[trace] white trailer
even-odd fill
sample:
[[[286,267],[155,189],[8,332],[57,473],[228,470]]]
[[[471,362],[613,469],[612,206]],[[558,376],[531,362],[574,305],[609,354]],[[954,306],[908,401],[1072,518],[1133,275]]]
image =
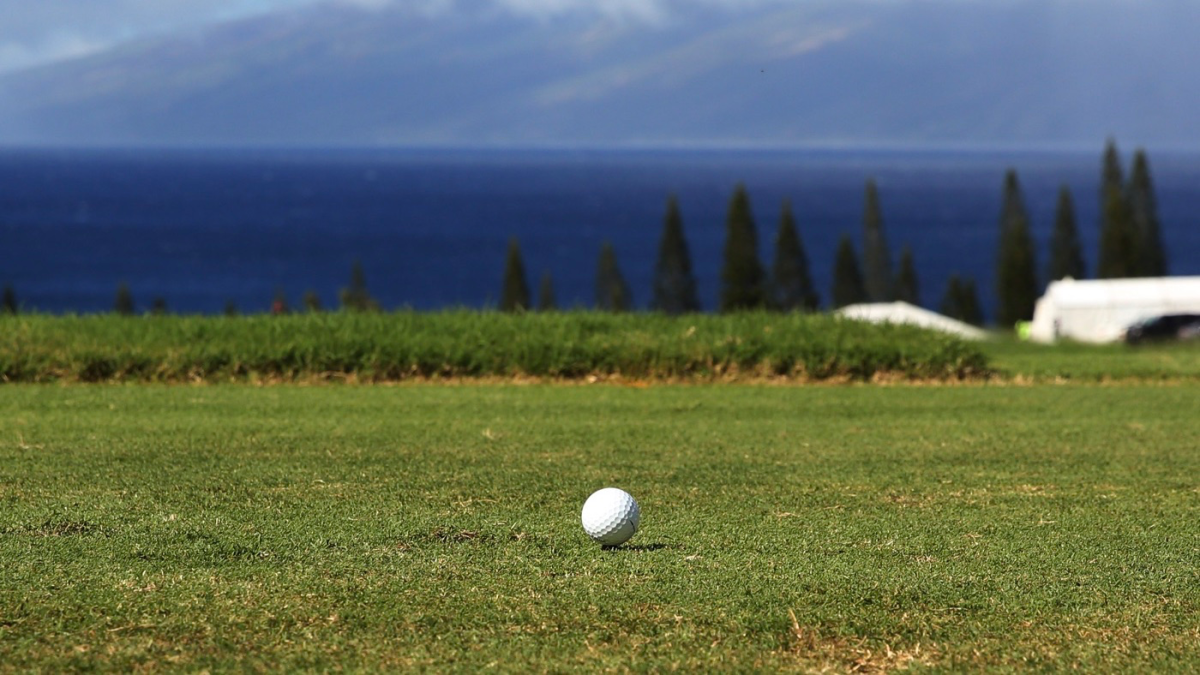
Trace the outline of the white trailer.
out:
[[[1098,280],[1074,280],[1069,278],[1051,283],[1044,294],[1036,303],[1030,334],[1032,341],[1048,343],[1063,339],[1094,343],[1113,342],[1121,339],[1126,328],[1141,320],[1167,314],[1200,313],[1200,276]]]

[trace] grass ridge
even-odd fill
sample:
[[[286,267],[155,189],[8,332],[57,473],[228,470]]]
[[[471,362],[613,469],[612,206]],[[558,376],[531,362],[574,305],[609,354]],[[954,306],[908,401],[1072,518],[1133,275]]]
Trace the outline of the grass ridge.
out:
[[[191,316],[125,317],[110,315],[60,316],[30,315],[0,319],[0,382],[176,382],[281,379],[286,381],[353,377],[359,381],[380,382],[438,378],[529,377],[564,379],[616,376],[660,379],[786,377],[817,381],[835,379],[868,381],[874,378],[956,380],[984,377],[992,372],[979,346],[960,339],[907,326],[875,325],[828,316],[757,312],[727,315],[608,314],[585,312],[511,314],[458,310],[441,312],[333,313],[232,317]]]

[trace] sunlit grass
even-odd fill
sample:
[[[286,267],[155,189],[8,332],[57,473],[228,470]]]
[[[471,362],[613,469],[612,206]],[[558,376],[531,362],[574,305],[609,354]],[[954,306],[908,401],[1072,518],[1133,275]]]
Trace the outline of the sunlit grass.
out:
[[[386,387],[113,386],[0,386],[0,671],[337,669],[538,670],[867,670],[899,667],[1188,671],[1200,668],[1200,458],[1197,386],[869,387],[530,385],[463,385]],[[642,503],[642,529],[626,548],[603,552],[580,530],[578,509],[592,489],[623,486]]]
[[[1200,341],[1129,346],[1122,343],[1098,345],[1066,342],[1050,345],[1018,342],[1009,338],[998,338],[981,344],[991,364],[1002,377],[1052,382],[1057,381],[1095,382],[1136,380],[1151,381],[1200,380]]]
[[[450,311],[371,314],[335,313],[281,316],[213,317],[32,316],[0,317],[0,380],[34,382],[296,380],[398,381],[407,379],[526,376],[565,379],[599,376],[707,379],[790,377],[804,381],[832,379],[867,380],[877,376],[905,379],[955,379],[977,377],[986,372],[986,361],[975,344],[909,327],[881,326],[839,320],[831,316],[757,313],[671,317],[653,314],[614,314],[586,312],[511,315],[496,312]]]

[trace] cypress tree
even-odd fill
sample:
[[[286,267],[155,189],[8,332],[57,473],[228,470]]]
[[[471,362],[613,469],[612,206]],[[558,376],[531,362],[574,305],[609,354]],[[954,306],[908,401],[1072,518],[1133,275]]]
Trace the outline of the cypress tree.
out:
[[[357,259],[352,265],[350,281],[348,287],[341,289],[339,293],[339,298],[342,308],[346,310],[363,312],[370,311],[377,311],[379,306],[376,300],[372,298],[368,290],[362,264]]]
[[[19,314],[19,304],[14,289],[11,284],[6,284],[0,297],[0,313],[14,315]]]
[[[540,281],[537,308],[539,312],[555,311],[557,308],[557,304],[550,271],[545,271],[542,276]]]
[[[1107,140],[1102,162],[1102,177],[1100,189],[1100,247],[1097,262],[1097,278],[1129,278],[1136,274],[1137,237],[1129,205],[1119,154],[1114,139]]]
[[[226,317],[234,317],[240,314],[236,301],[230,299],[226,301],[223,312]]]
[[[166,299],[161,296],[157,296],[152,299],[150,310],[150,314],[156,316],[162,316],[167,314],[169,310]]]
[[[513,237],[509,242],[504,273],[500,304],[500,310],[506,312],[521,312],[531,308],[529,287],[526,281],[526,275],[517,239]]]
[[[877,188],[874,179],[869,179],[866,184],[864,200],[863,225],[863,278],[869,302],[889,302],[895,297],[890,251],[883,230],[883,223]]]
[[[602,311],[620,312],[627,311],[632,308],[632,294],[619,268],[616,257],[615,251],[610,242],[604,242],[601,248],[597,267],[596,286],[596,307]]]
[[[726,240],[724,250],[724,264],[721,275],[722,282],[719,309],[723,312],[763,308],[766,303],[765,273],[759,259],[756,229],[751,211],[749,198],[744,185],[738,184],[728,207],[726,223]]]
[[[122,282],[118,286],[114,300],[113,311],[119,315],[128,316],[135,314],[135,305],[132,293],[128,285]]]
[[[857,258],[851,238],[847,235],[843,235],[839,243],[835,260],[833,285],[831,296],[834,308],[838,308],[867,301],[867,295]]]
[[[1069,277],[1073,279],[1082,279],[1085,275],[1085,265],[1078,236],[1073,200],[1068,186],[1064,185],[1060,188],[1056,209],[1055,224],[1051,242],[1047,279],[1053,281]]]
[[[1098,278],[1104,279],[1125,278],[1137,275],[1138,245],[1138,234],[1134,227],[1128,200],[1123,190],[1109,187],[1104,207],[1106,226],[1100,236],[1100,252],[1097,273]]]
[[[302,298],[303,304],[307,312],[314,313],[318,313],[323,311],[323,306],[320,298],[316,291],[310,289],[305,292]]]
[[[957,274],[950,277],[939,308],[940,313],[946,316],[972,325],[979,326],[983,325],[983,317],[976,289],[975,281],[971,279],[962,280]]]
[[[1120,156],[1114,138],[1108,138],[1102,158],[1102,172],[1099,197],[1101,206],[1101,231],[1105,230],[1105,220],[1106,215],[1103,211],[1109,191],[1113,189],[1124,190],[1124,180]]]
[[[1110,228],[1108,206],[1110,194],[1114,192],[1119,193],[1125,191],[1125,185],[1121,161],[1115,140],[1110,137],[1106,142],[1102,157],[1101,178],[1099,189],[1099,231],[1101,235]],[[1098,268],[1100,263],[1098,258]]]
[[[895,283],[895,299],[916,306],[920,306],[919,284],[912,252],[910,247],[906,246],[901,251],[898,271]]]
[[[672,196],[668,199],[655,271],[651,309],[673,315],[699,311],[700,307],[688,249],[676,198]]]
[[[982,326],[984,322],[984,318],[978,296],[974,279],[967,279],[960,285],[960,295],[958,303],[961,314],[961,320],[967,323],[977,326]]]
[[[1144,149],[1138,149],[1135,153],[1128,189],[1128,200],[1134,229],[1138,240],[1136,266],[1136,275],[1146,277],[1166,276],[1168,274],[1166,253],[1162,241],[1157,209],[1157,203],[1147,157]]]
[[[956,320],[963,320],[963,309],[961,306],[962,294],[962,283],[960,277],[956,274],[949,276],[946,288],[943,294],[939,307],[939,312],[943,315]]]
[[[997,267],[997,322],[1002,326],[1009,327],[1020,321],[1031,320],[1038,293],[1038,287],[1034,246],[1030,232],[1030,223],[1015,170],[1010,169],[1005,176],[1003,203],[1000,226],[1001,230]]]
[[[785,200],[782,206],[779,227],[775,242],[775,257],[773,263],[769,287],[770,295],[770,308],[781,311],[815,311],[819,305],[819,299],[812,282],[808,259],[796,226],[789,201]]]

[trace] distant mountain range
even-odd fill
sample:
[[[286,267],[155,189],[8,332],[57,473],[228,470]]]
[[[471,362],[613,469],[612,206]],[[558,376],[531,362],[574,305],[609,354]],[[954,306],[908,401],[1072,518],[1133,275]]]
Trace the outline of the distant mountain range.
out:
[[[1129,144],[1200,147],[1199,3],[1188,0],[994,0],[808,0],[735,10],[718,4],[677,2],[657,21],[611,17],[595,12],[566,12],[539,18],[504,10],[488,0],[461,0],[444,9],[418,11],[401,2],[370,10],[343,3],[323,5],[214,26],[204,31],[127,44],[104,53],[0,76],[0,143],[75,145],[147,144],[476,145],[1081,144],[1097,148],[1110,134]]]

